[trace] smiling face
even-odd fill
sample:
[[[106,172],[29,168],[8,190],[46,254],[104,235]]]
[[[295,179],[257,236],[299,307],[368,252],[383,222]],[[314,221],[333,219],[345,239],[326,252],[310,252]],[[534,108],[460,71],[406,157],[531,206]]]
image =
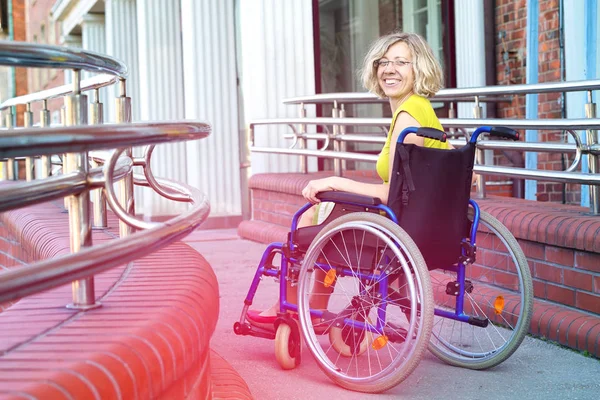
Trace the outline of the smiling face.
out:
[[[381,88],[392,104],[393,110],[413,91],[414,83],[414,74],[412,66],[413,56],[407,44],[400,41],[392,45],[379,61],[390,61],[386,67],[379,65],[377,69],[377,76],[379,84]],[[401,61],[409,63],[401,66],[395,64],[394,61]]]

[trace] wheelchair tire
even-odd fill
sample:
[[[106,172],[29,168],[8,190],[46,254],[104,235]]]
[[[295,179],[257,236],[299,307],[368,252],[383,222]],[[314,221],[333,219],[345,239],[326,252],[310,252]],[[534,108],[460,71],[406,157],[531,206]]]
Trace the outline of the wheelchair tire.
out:
[[[465,278],[471,282],[470,292],[465,294],[465,313],[489,320],[487,327],[480,327],[438,316],[434,316],[434,324],[429,348],[432,353],[442,360],[451,365],[472,369],[486,369],[500,364],[513,354],[522,342],[528,331],[533,310],[533,292],[531,275],[526,257],[513,235],[502,223],[488,213],[481,211],[476,243],[478,248],[476,264],[466,266]],[[431,275],[436,307],[454,313],[456,297],[445,293],[446,283],[457,280],[455,272],[433,270]],[[472,211],[469,217],[472,220]]]
[[[344,215],[327,224],[313,240],[303,259],[298,284],[298,312],[300,327],[306,344],[318,365],[329,378],[344,388],[361,392],[376,393],[385,391],[397,385],[408,377],[419,363],[429,343],[433,318],[433,300],[428,269],[418,248],[406,232],[390,220],[377,214],[360,212]],[[363,333],[368,342],[363,355],[356,351],[348,357],[341,357],[339,353],[329,342],[329,338],[323,335],[323,326],[317,327],[309,305],[311,297],[318,296],[315,285],[324,285],[329,293],[327,299],[327,309],[322,315],[327,328],[370,330]],[[390,297],[391,289],[400,273],[412,277],[408,280],[406,292],[409,296],[403,302],[410,305],[411,310],[407,313],[400,304]],[[331,251],[338,252],[337,259],[348,260],[342,264],[327,261]],[[363,255],[373,253],[373,263],[368,266]],[[389,277],[388,286],[382,286],[381,280]],[[330,273],[329,280],[323,278],[326,269]],[[319,308],[314,305],[313,313]]]
[[[292,328],[286,323],[282,321],[277,328],[275,339],[275,354],[278,364],[285,370],[290,370],[295,368],[299,363],[300,357],[299,353],[301,350],[301,344],[298,339],[293,338]]]

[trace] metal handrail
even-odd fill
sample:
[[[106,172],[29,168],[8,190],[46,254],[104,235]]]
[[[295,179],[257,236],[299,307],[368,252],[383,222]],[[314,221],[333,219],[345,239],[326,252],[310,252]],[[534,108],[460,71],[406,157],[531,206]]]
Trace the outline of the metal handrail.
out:
[[[71,282],[89,277],[136,259],[142,255],[146,255],[149,244],[154,244],[155,251],[187,235],[199,226],[208,216],[210,209],[206,196],[195,188],[163,179],[158,181],[168,189],[188,196],[193,207],[182,214],[154,228],[139,232],[126,238],[109,242],[62,257],[15,269],[0,274],[0,303],[11,301],[63,285]]]
[[[515,150],[535,152],[576,153],[576,159],[566,171],[529,170],[516,167],[498,167],[478,164],[474,165],[474,172],[487,176],[504,176],[525,179],[536,179],[570,183],[600,185],[600,175],[586,173],[572,172],[580,161],[582,154],[600,155],[600,145],[596,144],[589,145],[581,143],[578,139],[577,143],[529,143],[520,141],[512,142],[493,140],[487,140],[476,143],[479,150]],[[389,126],[392,118],[342,118],[314,117],[312,118],[295,118],[261,119],[254,120],[249,123],[249,137],[250,151],[257,153],[282,154],[324,158],[338,160],[348,160],[368,162],[377,162],[378,155],[340,151],[265,147],[255,145],[254,130],[259,125],[288,125],[295,124],[325,126]],[[565,130],[567,131],[600,129],[600,118],[566,120],[562,119],[526,120],[510,119],[439,119],[443,126],[448,127],[473,128],[483,126],[503,126],[515,129]],[[292,138],[296,144],[299,139],[321,139],[325,138],[345,142],[359,142],[384,143],[386,138],[372,134],[344,134],[298,133],[286,133],[285,138]],[[451,140],[452,144],[461,145],[461,140]]]
[[[29,206],[61,198],[72,195],[76,195],[88,190],[105,187],[104,173],[102,168],[92,168],[87,175],[82,172],[73,172],[49,177],[41,180],[37,180],[26,182],[19,182],[7,185],[4,187],[0,186],[0,198],[2,201],[0,204],[0,212]],[[127,157],[121,157],[115,169],[114,176],[115,181],[122,179],[131,171],[133,164],[131,159]]]
[[[564,130],[577,130],[600,129],[600,118],[580,119],[538,119],[534,120],[512,119],[457,119],[441,118],[440,123],[445,127],[450,128],[455,127],[476,128],[482,126],[503,126],[515,129]],[[360,118],[356,117],[348,118],[316,117],[312,118],[284,118],[258,119],[250,121],[249,126],[251,130],[258,125],[289,124],[331,125],[350,126],[390,126],[392,118]]]
[[[49,128],[29,128],[6,130],[0,136],[0,158],[10,158],[20,156],[48,155],[110,149],[198,139],[206,137],[210,132],[210,125],[204,122],[194,121],[184,121],[182,122],[150,122],[123,124],[76,126]]]
[[[596,90],[600,90],[600,80],[584,80],[582,81],[560,82],[552,82],[533,84],[501,85],[481,87],[441,89],[431,100],[434,101],[452,101],[460,98],[477,97],[484,97],[502,95],[512,95],[531,94]],[[388,101],[387,99],[382,99],[371,93],[365,92],[358,93],[354,92],[343,92],[341,93],[329,93],[295,97],[283,100],[283,104],[319,104],[336,102],[341,104],[358,103],[384,103]]]
[[[9,41],[0,41],[0,65],[20,67],[54,68],[83,70],[101,73],[108,73],[122,78],[126,78],[128,74],[128,68],[123,62],[115,58],[87,50],[57,46],[37,44],[33,43]]]
[[[187,234],[207,218],[210,208],[205,195],[190,186],[154,177],[150,167],[150,153],[141,163],[132,157],[132,146],[149,145],[150,149],[157,144],[205,138],[210,132],[210,125],[199,121],[127,123],[131,121],[131,100],[126,94],[127,67],[121,61],[89,51],[28,43],[0,42],[0,65],[8,66],[73,69],[73,84],[10,99],[0,105],[0,110],[27,103],[24,128],[15,128],[12,114],[7,115],[8,128],[0,133],[0,161],[8,159],[8,179],[16,179],[13,162],[20,157],[26,157],[27,182],[9,183],[0,187],[0,212],[23,207],[67,196],[65,205],[69,213],[70,248],[73,254],[0,274],[0,302],[10,301],[68,283],[73,281],[73,303],[66,307],[86,310],[101,306],[96,300],[93,275],[145,255],[150,251],[159,249]],[[165,197],[193,204],[193,208],[164,223],[143,221],[135,217],[132,169],[134,165],[141,165],[148,180],[140,183],[149,186]],[[110,204],[118,218],[120,239],[98,246],[93,246],[91,235],[90,195],[94,196],[94,225],[106,228],[106,201]],[[99,87],[115,84],[119,80],[119,95],[116,99],[116,125],[102,125],[101,110],[97,96]],[[47,99],[64,96],[63,127],[50,127]],[[63,154],[63,176],[49,176],[49,156]],[[32,128],[31,101],[44,101],[39,128]],[[89,121],[86,114],[87,98],[80,92],[95,89],[95,96]],[[42,179],[36,180],[32,173],[35,156],[42,156]],[[105,74],[81,82],[81,69]],[[96,153],[91,161],[88,152],[116,148],[115,152]],[[118,197],[113,187],[116,181],[120,185]],[[142,230],[132,235],[131,226]],[[106,157],[111,159],[106,165]]]
[[[501,176],[525,179],[535,179],[568,183],[600,185],[600,175],[576,172],[533,170],[515,167],[503,167],[475,164],[473,170],[475,173],[488,176]],[[251,147],[252,151],[257,153],[280,154],[303,156],[308,156],[331,159],[349,160],[376,163],[379,155],[334,151],[325,151],[302,149],[274,148],[258,147]]]
[[[477,147],[483,150],[510,150],[536,152],[563,153],[576,153],[579,147],[574,143],[560,143],[538,142],[534,143],[522,142],[513,142],[493,140],[486,140],[477,143]],[[344,142],[363,143],[384,144],[387,137],[361,134],[344,134],[330,135],[323,133],[305,133],[301,134],[286,134],[283,138],[297,140],[298,138],[320,140],[332,139]],[[451,139],[447,140],[455,147],[458,147],[465,143],[464,140],[456,139]],[[590,152],[598,152],[597,146],[591,146]],[[296,147],[290,144],[290,148]]]
[[[193,207],[181,215],[162,223],[152,223],[148,229],[106,244],[85,248],[67,256],[42,262],[0,274],[0,302],[10,301],[75,281],[85,279],[95,274],[139,258],[141,249],[147,254],[148,247],[157,250],[186,235],[197,227],[207,218],[210,209],[206,196],[198,190],[187,185],[153,177],[153,182],[170,193],[177,194],[180,200],[191,203]],[[210,132],[210,126],[202,122],[185,121],[181,122],[158,122],[110,125],[78,126],[55,128],[21,129],[0,134],[0,154],[15,156],[78,152],[90,150],[100,150],[205,138]],[[129,175],[135,161],[129,157],[121,157],[114,164],[114,170],[107,171],[106,167],[94,168],[87,172],[82,170],[29,182],[10,183],[0,189],[0,212],[31,205],[66,196],[80,194],[96,188],[111,186],[113,182]],[[102,163],[116,154],[109,152],[95,152],[94,158]],[[153,186],[141,176],[136,176],[137,183],[146,186]]]
[[[73,84],[67,84],[61,86],[9,99],[0,104],[0,111],[13,106],[51,99],[73,93]],[[83,92],[100,88],[114,84],[119,78],[116,76],[108,74],[101,74],[81,81],[80,86],[80,91]]]

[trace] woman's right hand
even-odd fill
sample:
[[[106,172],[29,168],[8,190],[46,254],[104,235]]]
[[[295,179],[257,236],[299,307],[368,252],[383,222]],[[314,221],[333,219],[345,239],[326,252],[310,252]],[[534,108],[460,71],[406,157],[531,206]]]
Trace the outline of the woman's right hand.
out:
[[[316,196],[316,195],[321,192],[333,190],[331,179],[331,177],[314,180],[311,180],[302,191],[302,196],[308,201],[314,204],[321,202]]]

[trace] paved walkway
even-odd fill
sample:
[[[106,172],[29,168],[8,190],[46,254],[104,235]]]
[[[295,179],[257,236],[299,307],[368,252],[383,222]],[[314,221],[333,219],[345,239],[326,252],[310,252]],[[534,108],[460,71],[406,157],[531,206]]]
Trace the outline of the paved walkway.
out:
[[[273,341],[252,337],[235,335],[232,329],[233,323],[239,318],[245,296],[265,245],[240,239],[235,230],[206,230],[193,233],[185,240],[209,261],[217,275],[220,289],[220,314],[217,327],[211,341],[211,347],[232,365],[246,381],[256,399],[304,399],[365,399],[366,395],[345,390],[337,386],[324,375],[313,360],[308,350],[304,348],[302,363],[299,368],[291,371],[282,371],[275,360]],[[400,385],[386,393],[367,397],[381,399],[391,398],[424,399],[469,399],[480,398],[503,399],[525,398],[529,400],[540,399],[598,399],[600,391],[600,361],[534,338],[527,337],[515,354],[501,365],[486,371],[474,371],[448,366],[429,353],[424,358],[410,377]],[[276,283],[271,279],[263,279],[253,307],[259,308],[270,306],[276,299]]]

